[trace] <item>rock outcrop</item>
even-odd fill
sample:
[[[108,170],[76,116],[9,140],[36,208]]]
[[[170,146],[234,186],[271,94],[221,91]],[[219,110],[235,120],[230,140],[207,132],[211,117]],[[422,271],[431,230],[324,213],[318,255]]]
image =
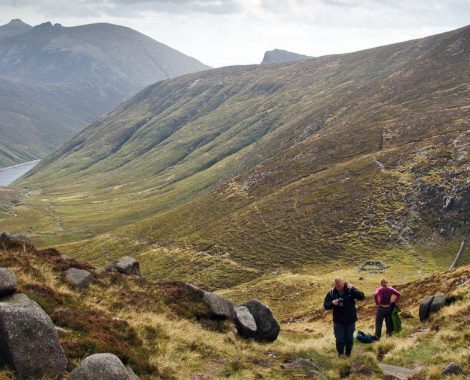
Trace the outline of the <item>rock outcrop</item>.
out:
[[[427,296],[423,298],[420,302],[419,309],[419,317],[422,322],[429,318],[431,314],[436,312],[443,308],[446,304],[446,295],[441,293],[431,296]]]
[[[70,373],[70,380],[134,380],[139,378],[132,372],[134,371],[127,369],[118,357],[109,353],[93,354],[85,359]]]
[[[257,327],[255,319],[246,306],[234,306],[235,320],[235,324],[239,335],[245,338],[251,338],[256,335]]]
[[[89,287],[94,280],[93,275],[88,271],[81,269],[73,268],[69,268],[65,273],[65,281],[71,286],[77,289],[85,289]]]
[[[419,308],[419,315],[420,321],[424,321],[429,318],[430,312],[430,307],[433,301],[434,297],[432,296],[426,296],[420,301]]]
[[[462,367],[456,363],[455,362],[451,362],[442,370],[442,374],[445,376],[456,375],[460,374],[462,371]]]
[[[125,256],[119,259],[120,260],[115,261],[105,268],[108,271],[116,271],[126,275],[130,275],[141,276],[140,270],[140,266],[139,262],[135,259],[129,256]]]
[[[3,232],[0,236],[0,247],[4,248],[5,249],[20,249],[25,250],[34,249],[34,247],[31,241],[25,237],[21,236],[14,235],[7,232]]]
[[[67,367],[67,360],[63,350],[59,343],[58,337],[53,323],[50,318],[37,303],[31,300],[25,294],[16,294],[0,299],[0,355],[13,366],[19,377],[36,379],[46,377],[55,377],[65,372]]]
[[[276,64],[285,63],[312,58],[312,57],[283,50],[275,49],[270,51],[266,51],[262,60],[261,64]]]
[[[276,340],[278,336],[280,331],[280,327],[279,323],[274,316],[270,308],[257,300],[253,300],[241,305],[246,307],[255,320],[257,326],[257,330],[254,336],[255,340],[261,341],[272,342]]]
[[[430,314],[431,314],[438,311],[443,308],[446,304],[446,297],[444,294],[440,293],[435,295],[429,309]]]
[[[229,301],[223,297],[211,292],[207,292],[205,291],[203,295],[203,302],[208,308],[211,314],[211,319],[234,320],[234,311],[233,304]]]
[[[16,291],[17,287],[17,283],[15,274],[9,270],[4,268],[0,268],[0,297],[4,297],[8,296],[12,294]]]

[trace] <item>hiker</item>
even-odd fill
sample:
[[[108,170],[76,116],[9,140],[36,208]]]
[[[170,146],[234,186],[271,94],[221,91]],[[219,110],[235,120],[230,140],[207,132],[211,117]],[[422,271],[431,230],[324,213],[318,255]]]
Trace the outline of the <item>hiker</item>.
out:
[[[387,284],[389,283],[384,279],[381,279],[381,286],[375,291],[374,296],[375,302],[377,306],[376,315],[375,336],[378,341],[381,337],[383,322],[385,318],[386,326],[386,332],[389,337],[393,334],[393,327],[392,312],[395,307],[395,303],[399,301],[401,294],[397,290]]]
[[[355,326],[358,319],[355,303],[355,300],[362,300],[365,298],[364,293],[353,287],[352,283],[346,283],[339,277],[334,280],[334,286],[327,294],[324,301],[324,308],[327,310],[333,310],[333,317],[334,333],[336,340],[336,348],[339,356],[345,356],[350,357],[353,346]]]

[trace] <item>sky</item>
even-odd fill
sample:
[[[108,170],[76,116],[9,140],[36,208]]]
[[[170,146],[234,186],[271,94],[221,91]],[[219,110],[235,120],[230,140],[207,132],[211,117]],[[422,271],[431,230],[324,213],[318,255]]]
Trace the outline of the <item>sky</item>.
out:
[[[454,29],[470,24],[470,0],[302,0],[0,0],[0,24],[5,24],[16,17],[33,26],[46,21],[69,26],[100,22],[108,22],[130,27],[197,59],[213,67],[260,63],[265,51],[277,48],[313,56],[350,52],[426,36]]]

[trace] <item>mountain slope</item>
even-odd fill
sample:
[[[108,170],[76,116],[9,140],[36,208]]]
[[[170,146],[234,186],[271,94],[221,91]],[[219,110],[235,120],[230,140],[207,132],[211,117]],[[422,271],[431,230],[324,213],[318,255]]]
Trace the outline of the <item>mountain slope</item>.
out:
[[[19,19],[13,19],[7,24],[0,26],[0,39],[7,37],[10,37],[26,33],[32,29],[32,26],[29,25],[25,23]]]
[[[83,119],[75,115],[76,111],[59,92],[51,88],[33,86],[29,86],[5,80],[0,78],[0,134],[2,138],[0,142],[0,166],[6,166],[13,165],[19,162],[29,161],[44,156],[77,131],[84,123]]]
[[[110,24],[95,24],[73,27],[63,27],[58,24],[45,23],[33,28],[28,32],[0,39],[0,78],[23,85],[10,92],[14,85],[2,86],[2,98],[16,98],[20,92],[24,93],[24,101],[31,105],[32,109],[42,108],[46,104],[51,113],[39,116],[37,121],[30,118],[34,114],[26,110],[22,112],[17,106],[18,102],[10,102],[2,106],[2,119],[9,119],[1,123],[1,129],[11,131],[6,134],[5,144],[18,151],[17,157],[32,155],[36,158],[41,157],[101,114],[108,111],[144,87],[157,81],[208,68],[198,61],[131,29]],[[20,162],[15,158],[2,154],[0,158],[0,166]],[[17,139],[9,139],[12,129],[15,124],[15,135],[24,137],[19,145]],[[48,124],[62,124],[62,131],[54,127],[48,128]],[[30,133],[32,127],[40,132],[38,137]],[[24,90],[25,86],[31,88],[29,92]],[[70,124],[70,119],[76,120]]]
[[[223,287],[274,271],[349,265],[370,258],[403,260],[414,274],[448,266],[467,227],[470,204],[468,176],[469,154],[469,100],[470,27],[423,39],[353,53],[272,66],[231,67],[192,74],[150,86],[111,113],[98,120],[42,162],[20,185],[33,189],[12,214],[5,215],[1,224],[35,237],[39,243],[67,243],[64,251],[101,263],[105,251],[141,253],[154,275],[175,276],[187,271],[187,257],[193,257],[195,266],[214,268],[206,283],[213,287]],[[167,249],[179,246],[181,261]]]
[[[283,50],[275,49],[270,51],[266,51],[262,60],[261,64],[287,63],[290,62],[312,58],[312,57]]]

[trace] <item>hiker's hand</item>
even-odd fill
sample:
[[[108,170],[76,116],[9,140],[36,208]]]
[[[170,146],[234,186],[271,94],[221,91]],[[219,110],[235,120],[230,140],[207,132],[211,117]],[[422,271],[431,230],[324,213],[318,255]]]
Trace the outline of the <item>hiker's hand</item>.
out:
[[[352,283],[348,283],[347,286],[347,288],[351,290],[353,288],[353,284]]]
[[[337,306],[339,303],[339,299],[334,299],[332,302],[332,304]]]

